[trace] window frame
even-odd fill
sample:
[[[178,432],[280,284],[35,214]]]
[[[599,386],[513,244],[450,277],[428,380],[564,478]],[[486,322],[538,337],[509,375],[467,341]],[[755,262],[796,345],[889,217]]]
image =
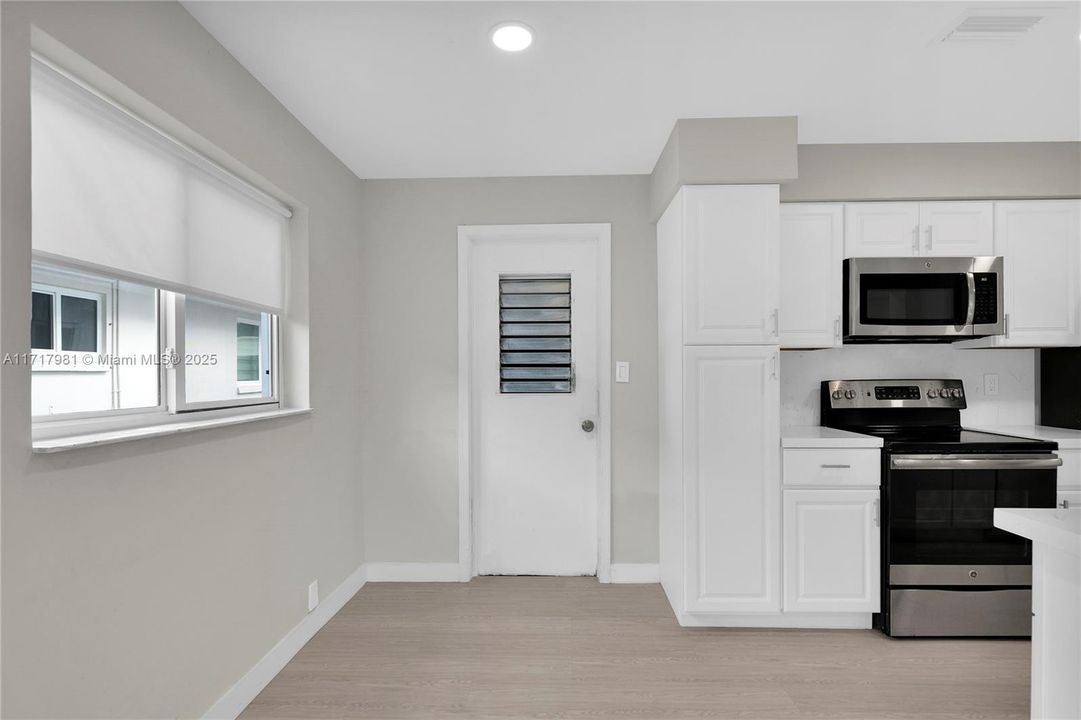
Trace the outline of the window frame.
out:
[[[269,406],[280,407],[278,387],[279,379],[279,350],[278,315],[269,312],[268,337],[270,376],[268,397],[259,396],[190,402],[186,398],[186,370],[184,362],[174,362],[184,358],[186,353],[185,331],[186,327],[186,296],[180,293],[165,292],[167,329],[165,354],[174,360],[169,363],[167,375],[167,403],[171,414],[182,414],[203,411],[255,407],[265,409]],[[260,372],[263,373],[263,360],[260,352]]]

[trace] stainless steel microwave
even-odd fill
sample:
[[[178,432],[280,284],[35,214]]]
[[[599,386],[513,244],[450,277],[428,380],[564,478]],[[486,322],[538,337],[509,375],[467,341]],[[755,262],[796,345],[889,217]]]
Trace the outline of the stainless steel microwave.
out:
[[[1005,325],[1003,307],[1003,258],[988,257],[948,257],[852,258],[844,261],[844,342],[946,342],[1003,334]]]

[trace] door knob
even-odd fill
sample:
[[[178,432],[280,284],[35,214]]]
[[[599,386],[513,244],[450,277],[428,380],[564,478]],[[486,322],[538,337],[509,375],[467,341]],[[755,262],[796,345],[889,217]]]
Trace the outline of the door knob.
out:
[[[582,430],[588,433],[593,431],[595,427],[595,423],[591,420],[587,419],[582,421],[581,426]]]

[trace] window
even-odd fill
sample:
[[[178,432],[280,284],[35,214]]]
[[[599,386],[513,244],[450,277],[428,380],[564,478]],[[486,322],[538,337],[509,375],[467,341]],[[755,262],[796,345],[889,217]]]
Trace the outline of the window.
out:
[[[276,324],[276,315],[247,309],[231,304],[194,297],[176,295],[172,300],[174,308],[173,317],[177,318],[173,345],[182,362],[175,368],[178,411],[237,405],[275,402],[274,381],[274,348],[272,341]]]
[[[238,393],[244,394],[261,391],[260,332],[260,325],[243,319],[238,321],[236,326],[237,350],[237,374],[236,379]]]
[[[168,414],[277,404],[277,315],[284,303],[290,209],[274,198],[162,132],[46,60],[35,56],[31,65],[32,240],[34,263],[31,304],[32,412],[37,422],[137,414],[131,425],[164,423]],[[54,423],[48,433],[63,433],[64,423]],[[102,419],[103,427],[119,427],[118,421]]]
[[[500,392],[507,394],[573,393],[573,372],[571,338],[571,281],[569,276],[530,278],[502,276],[500,280]]]
[[[32,414],[38,418],[141,408],[152,408],[160,405],[158,294],[153,288],[83,272],[39,264],[32,267],[31,370]]]

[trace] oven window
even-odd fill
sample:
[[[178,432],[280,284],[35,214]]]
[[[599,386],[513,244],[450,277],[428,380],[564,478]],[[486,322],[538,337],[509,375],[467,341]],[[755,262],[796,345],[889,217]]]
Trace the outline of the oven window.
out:
[[[963,325],[967,316],[968,291],[967,276],[961,273],[906,274],[880,273],[860,274],[860,323],[865,324],[890,325]]]
[[[889,526],[888,549],[890,564],[1027,564],[1031,562],[1031,546],[1027,540],[993,526],[994,507],[1055,507],[1056,474],[1054,470],[989,470],[890,470],[887,483]]]

